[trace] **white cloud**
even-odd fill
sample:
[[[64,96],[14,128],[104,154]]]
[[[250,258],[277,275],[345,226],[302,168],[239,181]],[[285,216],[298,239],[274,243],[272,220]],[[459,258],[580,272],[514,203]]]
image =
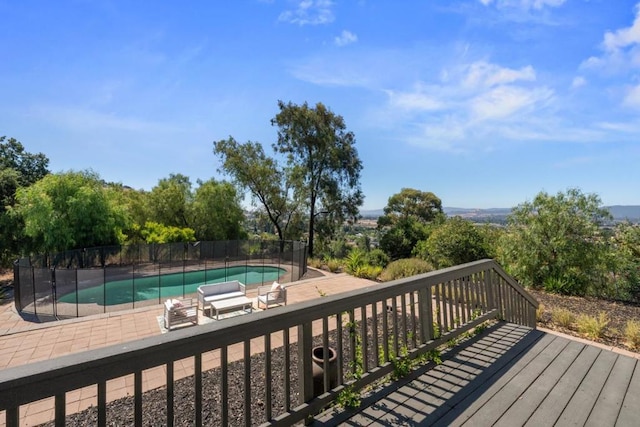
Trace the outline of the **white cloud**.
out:
[[[505,67],[484,60],[443,69],[433,75],[439,75],[437,83],[430,84],[422,83],[413,85],[411,90],[384,91],[388,97],[387,112],[383,114],[394,119],[406,139],[415,145],[425,146],[433,149],[457,152],[465,151],[475,144],[488,139],[508,141],[531,139],[552,140],[550,126],[544,126],[545,111],[554,100],[554,91],[544,86],[535,84],[536,74],[532,66],[528,65],[518,69]],[[491,149],[484,145],[482,149]]]
[[[640,108],[640,85],[636,85],[628,89],[623,100],[623,105],[633,108]]]
[[[497,8],[512,7],[518,7],[527,10],[531,9],[535,9],[539,10],[545,7],[558,7],[564,4],[567,0],[494,0],[479,0],[484,6],[488,6],[494,2]]]
[[[297,7],[293,10],[288,10],[281,13],[279,20],[290,23],[297,24],[301,26],[306,25],[314,25],[327,24],[333,22],[335,18],[332,10],[333,2],[329,0],[303,0],[297,2]]]
[[[470,111],[473,119],[483,121],[487,120],[504,119],[512,116],[547,100],[552,96],[553,92],[548,89],[542,88],[537,88],[531,89],[509,86],[501,86],[483,93],[469,101]]]
[[[353,43],[357,42],[358,38],[357,35],[354,34],[349,31],[345,30],[344,29],[340,35],[336,37],[335,36],[334,41],[337,46],[344,46]]]
[[[469,65],[468,73],[463,82],[463,86],[471,88],[488,87],[515,82],[519,80],[534,81],[536,77],[535,72],[531,66],[527,66],[518,70],[502,67],[482,61],[478,61]]]
[[[443,109],[445,105],[442,101],[420,89],[415,92],[398,92],[390,90],[385,91],[389,97],[389,101],[392,107],[412,111],[435,111]]]
[[[640,3],[635,8],[635,15],[634,20],[631,26],[612,31],[607,31],[604,35],[601,47],[604,52],[599,56],[593,56],[584,61],[581,65],[581,69],[599,69],[611,73],[616,73],[623,72],[630,68],[640,68]]]
[[[584,86],[587,84],[587,80],[583,77],[582,76],[578,76],[573,79],[571,86],[572,89],[576,89]]]

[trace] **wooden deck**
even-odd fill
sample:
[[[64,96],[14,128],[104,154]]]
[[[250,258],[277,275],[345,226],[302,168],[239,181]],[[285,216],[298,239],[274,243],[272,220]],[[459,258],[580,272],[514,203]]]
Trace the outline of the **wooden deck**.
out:
[[[637,359],[554,335],[507,323],[500,323],[488,331],[443,355],[443,364],[429,369],[421,368],[403,382],[390,385],[365,399],[360,413],[331,411],[317,418],[316,426],[342,425],[363,426],[460,426],[549,426],[553,425],[626,426],[640,426],[640,365]]]

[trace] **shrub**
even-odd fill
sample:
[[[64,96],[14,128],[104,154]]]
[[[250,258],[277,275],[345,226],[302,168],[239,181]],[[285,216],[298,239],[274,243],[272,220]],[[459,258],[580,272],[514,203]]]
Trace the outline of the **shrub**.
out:
[[[352,273],[356,277],[363,278],[372,280],[376,280],[379,277],[383,270],[382,267],[375,266],[369,265],[362,265],[356,269],[356,271]]]
[[[342,267],[342,265],[341,260],[340,260],[336,258],[330,258],[326,260],[326,264],[329,271],[335,273],[340,271]]]
[[[309,258],[307,262],[310,267],[316,268],[320,269],[322,266],[322,260],[321,260],[317,258]]]
[[[596,339],[602,337],[604,333],[605,329],[609,322],[606,312],[600,312],[597,318],[593,316],[584,315],[584,314],[578,316],[577,323],[579,333],[586,335],[589,339]]]
[[[572,289],[573,287],[568,279],[563,277],[548,277],[544,279],[543,287],[545,291],[552,293],[567,295],[572,294]]]
[[[640,321],[634,320],[630,320],[626,322],[625,332],[625,336],[627,341],[627,345],[634,350],[640,349]]]
[[[545,306],[544,305],[540,303],[539,306],[536,311],[536,321],[538,322],[542,321],[543,316],[545,308]]]
[[[382,273],[380,277],[382,281],[389,281],[401,278],[408,277],[418,274],[425,273],[433,270],[432,266],[429,262],[415,258],[409,258],[407,259],[401,259],[390,263]]]
[[[387,254],[383,250],[379,249],[374,249],[366,253],[365,260],[367,264],[378,267],[385,268],[389,264],[390,260]]]
[[[365,263],[365,256],[363,251],[359,249],[353,249],[347,256],[345,259],[345,266],[346,272],[352,275],[359,277],[357,271],[363,267]]]
[[[567,309],[559,308],[561,309],[553,309],[551,313],[552,321],[556,324],[569,329],[574,322],[575,320],[575,315]]]

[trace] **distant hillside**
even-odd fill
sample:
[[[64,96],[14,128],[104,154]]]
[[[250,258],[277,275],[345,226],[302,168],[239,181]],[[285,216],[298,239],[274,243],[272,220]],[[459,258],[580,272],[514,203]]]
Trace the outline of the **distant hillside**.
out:
[[[640,221],[640,206],[634,205],[621,206],[619,205],[615,205],[613,206],[609,206],[608,208],[615,220],[623,220],[628,219],[629,221],[636,222]]]
[[[505,221],[512,209],[510,208],[495,208],[481,209],[450,207],[443,207],[444,213],[448,216],[458,216],[475,221],[482,222],[496,222],[500,223]],[[621,221],[628,220],[632,222],[640,222],[640,205],[615,205],[607,207],[616,221]],[[375,210],[364,210],[360,212],[363,218],[370,219],[376,219],[384,214],[383,208]]]

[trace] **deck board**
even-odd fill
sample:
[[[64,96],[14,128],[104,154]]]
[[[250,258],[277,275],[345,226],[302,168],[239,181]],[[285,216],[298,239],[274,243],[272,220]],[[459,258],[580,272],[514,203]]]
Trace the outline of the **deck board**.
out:
[[[538,377],[518,398],[502,415],[496,424],[498,426],[509,427],[515,425],[523,425],[527,422],[529,417],[538,407],[556,385],[562,376],[576,359],[584,348],[584,345],[574,342],[570,342],[561,351],[557,356],[549,365]]]
[[[560,426],[571,425],[584,425],[612,369],[618,355],[607,351],[601,350],[596,359],[570,400],[556,424]]]
[[[501,323],[480,336],[443,355],[443,364],[414,373],[414,377],[402,384],[389,385],[389,391],[377,391],[375,396],[365,399],[365,407],[359,412],[330,411],[316,418],[315,426],[339,425],[368,426],[410,425],[415,426],[491,426],[589,425],[598,426],[637,426],[640,419],[640,364],[637,359],[554,335],[507,323]]]
[[[624,426],[637,424],[640,417],[640,364],[636,359],[636,362],[633,375],[631,379],[619,414],[615,425]]]
[[[614,426],[621,408],[626,393],[636,365],[638,360],[626,357],[618,357],[614,366],[589,416],[586,425],[596,427]],[[640,415],[640,408],[636,407],[637,415]],[[636,422],[640,421],[636,417]]]

